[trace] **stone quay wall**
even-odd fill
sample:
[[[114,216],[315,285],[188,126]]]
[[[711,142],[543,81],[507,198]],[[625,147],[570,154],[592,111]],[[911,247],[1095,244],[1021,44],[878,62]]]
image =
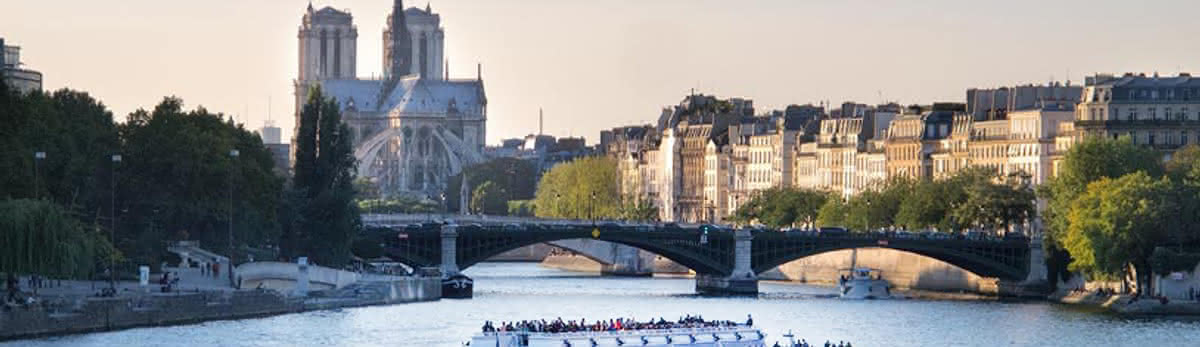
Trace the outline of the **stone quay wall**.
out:
[[[252,318],[325,309],[438,300],[441,296],[440,278],[408,278],[400,280],[368,283],[360,292],[365,295],[316,298],[290,298],[274,290],[253,290],[182,293],[158,293],[110,298],[92,298],[56,299],[29,306],[5,307],[0,313],[0,341],[35,337],[118,330],[141,327],[189,324],[207,321]]]

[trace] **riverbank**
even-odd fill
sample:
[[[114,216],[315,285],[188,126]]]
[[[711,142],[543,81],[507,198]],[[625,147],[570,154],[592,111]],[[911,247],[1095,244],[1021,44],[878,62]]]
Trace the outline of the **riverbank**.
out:
[[[393,280],[357,283],[337,290],[315,291],[306,297],[289,297],[277,291],[264,289],[229,291],[206,291],[163,293],[145,293],[125,292],[116,297],[93,297],[81,296],[45,297],[31,305],[5,306],[0,314],[0,341],[50,336],[121,330],[133,328],[191,324],[209,321],[255,318],[310,311],[367,306],[385,305],[438,300],[441,296],[441,281],[437,278],[412,277]]]
[[[1154,299],[1142,299],[1134,300],[1132,295],[1123,294],[1101,295],[1094,292],[1084,292],[1061,290],[1047,296],[1048,301],[1077,306],[1091,308],[1123,316],[1139,317],[1144,316],[1177,316],[1200,317],[1200,301],[1190,300],[1169,300],[1165,302]]]

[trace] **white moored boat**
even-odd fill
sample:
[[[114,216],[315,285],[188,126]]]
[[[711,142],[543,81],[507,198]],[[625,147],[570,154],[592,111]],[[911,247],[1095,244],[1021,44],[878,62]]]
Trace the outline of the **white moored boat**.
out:
[[[885,299],[891,297],[890,289],[890,285],[887,281],[883,280],[880,271],[868,268],[853,268],[842,271],[849,273],[840,275],[839,282],[839,296],[843,299]]]
[[[883,279],[881,271],[863,267],[857,267],[857,249],[853,249],[851,255],[851,268],[847,269],[843,269],[839,275],[839,296],[843,299],[853,299],[857,300],[868,299],[882,299],[891,298],[890,288],[890,284]]]

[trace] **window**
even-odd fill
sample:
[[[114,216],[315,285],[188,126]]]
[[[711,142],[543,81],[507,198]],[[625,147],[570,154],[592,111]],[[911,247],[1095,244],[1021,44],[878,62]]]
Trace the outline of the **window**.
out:
[[[1187,131],[1181,131],[1180,134],[1180,145],[1187,145],[1188,143],[1188,135]]]
[[[1164,115],[1166,120],[1172,120],[1174,115],[1171,108],[1169,108],[1169,107],[1165,109],[1165,115]]]
[[[1128,109],[1128,120],[1133,121],[1139,120],[1138,119],[1138,112],[1136,107],[1132,107]]]

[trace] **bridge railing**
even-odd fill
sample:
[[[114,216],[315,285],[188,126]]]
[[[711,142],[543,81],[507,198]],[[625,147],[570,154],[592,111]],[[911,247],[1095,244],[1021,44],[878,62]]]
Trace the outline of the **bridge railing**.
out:
[[[469,226],[473,224],[479,224],[486,230],[496,231],[501,230],[519,231],[538,230],[528,225],[556,227],[567,226],[583,227],[618,228],[629,231],[639,231],[658,232],[666,230],[695,230],[706,226],[706,224],[654,223],[631,222],[615,220],[550,219],[527,217],[446,214],[363,214],[363,221],[369,225],[394,226],[417,224],[452,222],[461,226]],[[985,236],[970,237],[960,234],[937,233],[933,234],[900,231],[878,232],[849,232],[833,234],[825,233],[815,230],[808,230],[756,228],[744,228],[756,233],[779,233],[794,237],[813,237],[870,240],[914,240],[937,241],[957,241],[1029,243],[1030,238],[1009,238]],[[731,231],[736,229],[725,226],[713,225],[711,231]]]

